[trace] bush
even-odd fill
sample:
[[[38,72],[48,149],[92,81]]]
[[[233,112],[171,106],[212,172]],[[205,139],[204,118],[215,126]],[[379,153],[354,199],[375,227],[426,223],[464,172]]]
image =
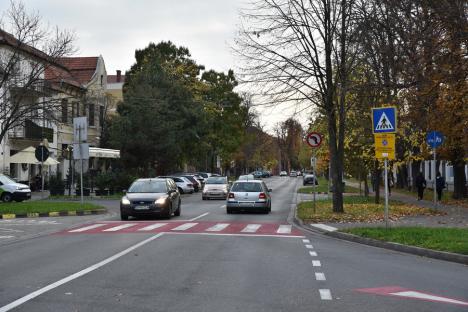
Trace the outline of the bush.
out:
[[[123,190],[127,190],[131,184],[136,178],[132,175],[126,172],[122,172],[118,171],[120,172],[115,172],[112,174],[112,178],[110,183],[111,187],[111,190],[117,192],[122,192]]]
[[[49,179],[49,186],[50,194],[53,195],[64,195],[65,188],[65,184],[63,180],[59,177],[52,175]]]
[[[98,189],[102,191],[106,189],[110,189],[112,184],[113,176],[111,173],[100,173],[96,175],[95,180],[95,185]]]

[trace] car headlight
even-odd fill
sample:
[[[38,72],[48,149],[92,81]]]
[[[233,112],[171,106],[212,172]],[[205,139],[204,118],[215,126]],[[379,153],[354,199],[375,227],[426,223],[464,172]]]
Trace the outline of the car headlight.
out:
[[[125,205],[130,205],[131,203],[128,198],[124,197],[123,197],[121,201],[122,204]]]
[[[165,204],[168,197],[166,195],[165,197],[161,197],[156,200],[155,203],[155,204],[159,205],[163,205]]]

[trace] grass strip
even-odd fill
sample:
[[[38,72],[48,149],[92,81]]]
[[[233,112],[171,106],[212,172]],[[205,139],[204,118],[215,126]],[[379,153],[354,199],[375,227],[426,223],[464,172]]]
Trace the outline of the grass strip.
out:
[[[452,228],[436,228],[414,227],[398,227],[389,229],[381,228],[357,228],[349,229],[342,231],[349,233],[368,238],[414,246],[441,251],[451,252],[468,255],[468,229]]]
[[[45,201],[30,201],[26,202],[22,202],[18,203],[14,202],[10,203],[0,203],[0,214],[26,214],[47,213],[51,212],[74,211],[104,209],[102,206],[91,203],[84,203],[83,206],[78,202],[67,202]]]
[[[361,196],[348,196],[344,198],[344,213],[334,213],[332,210],[332,201],[327,199],[316,201],[316,212],[314,215],[313,204],[312,200],[299,203],[297,207],[297,213],[299,218],[306,222],[380,222],[384,220],[384,204],[382,199],[379,204],[374,204],[374,198]],[[389,220],[396,220],[404,216],[427,215],[436,215],[442,213],[426,208],[418,207],[394,200],[390,200],[389,205]]]

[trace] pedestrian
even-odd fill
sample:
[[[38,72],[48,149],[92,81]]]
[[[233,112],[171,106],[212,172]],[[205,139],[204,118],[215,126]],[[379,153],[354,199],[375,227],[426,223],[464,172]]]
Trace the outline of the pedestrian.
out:
[[[416,178],[415,183],[417,189],[418,195],[418,200],[422,200],[423,198],[424,189],[426,188],[426,181],[422,174],[422,172],[419,172]]]
[[[437,193],[438,201],[441,201],[442,196],[442,192],[445,187],[445,179],[441,174],[440,172],[437,172],[436,179],[436,189]]]

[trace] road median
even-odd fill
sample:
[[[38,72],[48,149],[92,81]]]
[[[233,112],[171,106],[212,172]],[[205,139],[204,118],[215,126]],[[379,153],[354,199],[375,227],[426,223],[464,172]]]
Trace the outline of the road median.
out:
[[[28,218],[49,217],[75,216],[90,215],[103,214],[108,211],[105,207],[91,203],[84,203],[84,204],[73,202],[42,201],[29,201],[31,202],[11,203],[4,203],[0,204],[0,219]]]

